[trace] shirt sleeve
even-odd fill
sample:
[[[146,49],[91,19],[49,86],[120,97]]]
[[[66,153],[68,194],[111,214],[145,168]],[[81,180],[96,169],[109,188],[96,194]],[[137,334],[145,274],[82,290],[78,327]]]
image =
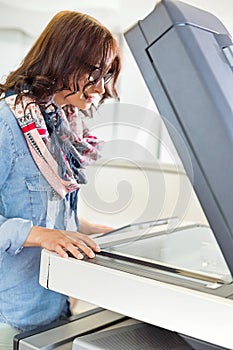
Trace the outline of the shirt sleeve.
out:
[[[25,220],[21,218],[6,218],[0,212],[0,253],[5,252],[5,251],[12,255],[14,255],[18,253],[22,250],[22,246],[28,235],[32,227],[32,222],[29,220]],[[6,124],[4,120],[0,120],[0,159],[1,163],[0,168],[0,192],[3,187],[12,169],[15,159],[15,152],[12,132],[8,125]]]
[[[0,215],[0,252],[7,252],[11,255],[15,255],[19,253],[23,248],[23,244],[27,238],[28,235],[32,227],[32,222],[28,220],[26,220],[19,218],[14,218],[8,219]]]

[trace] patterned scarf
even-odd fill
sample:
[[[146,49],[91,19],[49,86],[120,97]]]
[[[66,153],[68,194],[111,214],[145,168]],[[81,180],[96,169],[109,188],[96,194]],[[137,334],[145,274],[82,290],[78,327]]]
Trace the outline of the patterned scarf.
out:
[[[70,200],[72,209],[76,209],[77,205],[77,192],[80,187],[79,185],[87,182],[84,170],[85,166],[91,164],[100,157],[100,153],[103,143],[95,137],[90,135],[81,117],[77,115],[77,109],[70,107],[66,108],[66,113],[60,108],[53,103],[47,104],[43,108],[38,106],[32,98],[25,96],[20,99],[16,100],[17,94],[8,94],[5,98],[6,102],[16,118],[23,132],[31,154],[40,171],[54,190],[54,199],[69,198]]]

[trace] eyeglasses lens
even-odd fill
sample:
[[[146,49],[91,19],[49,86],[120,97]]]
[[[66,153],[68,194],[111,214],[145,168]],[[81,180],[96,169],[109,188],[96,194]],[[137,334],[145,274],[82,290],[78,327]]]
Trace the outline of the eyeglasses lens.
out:
[[[91,70],[91,71],[88,78],[89,81],[94,83],[94,82],[98,81],[101,75],[101,69],[97,67],[93,67]]]
[[[93,66],[91,69],[90,73],[88,78],[89,82],[93,83],[97,83],[99,81],[102,74],[102,72],[101,68],[100,68]],[[114,72],[110,71],[103,77],[104,81],[104,85],[105,84],[109,83],[113,76],[113,73]]]

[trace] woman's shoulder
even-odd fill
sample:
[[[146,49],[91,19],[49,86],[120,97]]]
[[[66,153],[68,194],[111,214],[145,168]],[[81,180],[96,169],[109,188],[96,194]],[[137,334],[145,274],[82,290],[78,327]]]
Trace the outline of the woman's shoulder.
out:
[[[1,120],[4,120],[9,118],[9,115],[12,115],[12,113],[5,100],[6,99],[1,99],[0,102],[0,116]]]
[[[4,99],[0,101],[0,138],[1,138],[0,142],[1,146],[2,144],[6,145],[13,150],[15,154],[23,152],[24,149],[28,147],[25,146],[25,140],[22,132],[17,120],[9,107]]]
[[[0,126],[2,127],[6,127],[14,133],[12,134],[19,132],[20,130],[18,123],[15,117],[4,99],[0,100]]]

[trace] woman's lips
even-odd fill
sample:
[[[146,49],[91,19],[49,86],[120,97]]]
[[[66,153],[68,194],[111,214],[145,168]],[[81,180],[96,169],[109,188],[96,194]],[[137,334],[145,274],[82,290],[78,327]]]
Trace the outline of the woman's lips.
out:
[[[86,100],[87,102],[92,103],[95,101],[96,97],[94,96],[88,96]]]

